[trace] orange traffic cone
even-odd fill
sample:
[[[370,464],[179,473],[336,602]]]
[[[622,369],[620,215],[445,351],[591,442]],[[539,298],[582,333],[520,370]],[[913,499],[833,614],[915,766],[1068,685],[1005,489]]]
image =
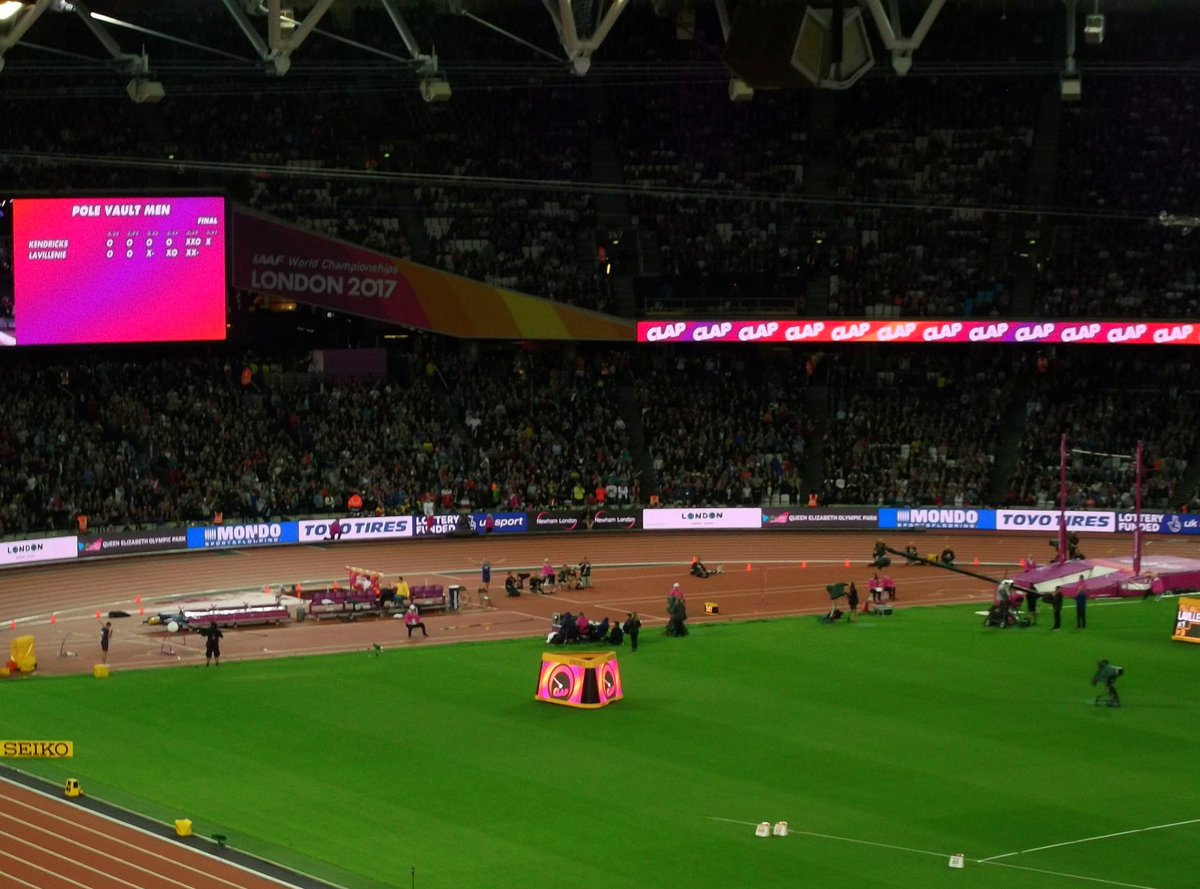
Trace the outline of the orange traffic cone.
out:
[[[801,567],[802,569],[806,569],[808,568],[807,561],[802,561]]]
[[[56,613],[52,613],[50,621],[51,624],[56,624],[57,622],[57,617]]]
[[[972,562],[972,565],[976,567],[980,566],[980,561],[978,557],[975,557]]]
[[[746,565],[746,571],[749,572],[752,570],[751,565],[752,564],[748,563]]]
[[[850,560],[847,559],[844,563],[844,567],[846,568],[850,568],[851,564]]]
[[[96,612],[96,617],[98,620],[101,619],[101,613],[98,609]]]

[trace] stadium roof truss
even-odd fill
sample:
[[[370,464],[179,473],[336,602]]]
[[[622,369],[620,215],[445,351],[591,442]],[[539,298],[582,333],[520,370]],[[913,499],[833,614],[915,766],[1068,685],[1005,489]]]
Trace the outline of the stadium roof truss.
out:
[[[314,32],[407,66],[421,78],[421,93],[429,102],[449,98],[449,87],[434,50],[425,53],[402,11],[403,0],[287,0],[235,0],[220,0],[268,75],[283,76],[290,70],[293,56]],[[123,28],[244,62],[245,58],[224,48],[212,47],[148,27],[143,23],[125,21],[92,10],[84,0],[0,0],[0,71],[4,66],[6,52],[24,41],[31,47],[76,55],[51,47],[39,47],[26,41],[29,31],[45,12],[76,15],[110,55],[118,71],[133,76],[128,92],[135,101],[155,101],[163,96],[162,85],[151,79],[150,59],[144,51],[138,54],[124,53],[109,26]],[[449,11],[493,30],[557,62],[566,62],[572,73],[582,76],[590,70],[591,60],[627,6],[630,0],[541,0],[559,37],[562,55],[544,49],[466,9],[462,0],[445,0]],[[402,56],[318,28],[325,14],[338,2],[349,8],[377,5],[383,8],[395,28],[409,57]],[[301,15],[295,10],[298,6],[307,8]]]

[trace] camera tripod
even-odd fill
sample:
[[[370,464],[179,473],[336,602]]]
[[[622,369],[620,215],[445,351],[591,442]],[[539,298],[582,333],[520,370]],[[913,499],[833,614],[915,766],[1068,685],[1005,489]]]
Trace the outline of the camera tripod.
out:
[[[1109,680],[1106,684],[1106,693],[1097,696],[1094,702],[1095,706],[1121,707],[1121,702],[1113,680]]]

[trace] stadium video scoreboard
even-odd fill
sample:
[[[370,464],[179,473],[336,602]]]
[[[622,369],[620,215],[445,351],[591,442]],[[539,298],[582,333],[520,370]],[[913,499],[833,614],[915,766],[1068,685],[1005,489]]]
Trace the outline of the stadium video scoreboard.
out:
[[[0,342],[6,345],[50,345],[224,340],[226,329],[226,295],[227,289],[226,208],[223,196],[175,196],[15,198],[10,202],[13,312],[0,328]]]

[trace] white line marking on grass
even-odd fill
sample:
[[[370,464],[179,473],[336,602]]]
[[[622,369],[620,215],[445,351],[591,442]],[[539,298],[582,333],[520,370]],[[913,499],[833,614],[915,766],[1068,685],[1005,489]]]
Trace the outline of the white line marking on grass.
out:
[[[800,835],[889,849],[919,854],[948,858],[948,853],[919,849],[847,837],[837,836],[801,830],[789,826],[788,835]],[[710,820],[749,826],[757,826],[759,822],[749,822],[715,816],[709,816]]]
[[[1124,887],[1128,889],[1158,889],[1160,888],[1141,884],[1136,884],[1100,878],[1036,868],[1028,867],[987,859],[977,860],[977,863],[1020,870],[1030,872],[1098,883],[1111,886]]]
[[[1137,829],[1129,830],[1068,841],[1012,852],[980,859],[980,863],[991,863],[999,859],[1051,849],[1117,837],[1199,823],[1200,818]]]
[[[1128,889],[1160,889],[1160,887],[1125,882],[1024,866],[995,860],[1003,855],[991,858],[966,860],[976,864],[982,864],[1096,883]],[[800,835],[930,856],[949,858],[949,854],[931,850],[919,849],[891,844],[801,830],[789,827],[788,835]],[[1108,835],[1115,836],[1195,823],[1200,819],[1188,821]],[[758,823],[709,815],[710,820],[755,827]],[[1103,839],[1108,837],[1093,837],[1088,839],[1057,844],[1040,848],[1045,849],[1098,839]],[[1022,853],[1006,853],[1012,855]]]

